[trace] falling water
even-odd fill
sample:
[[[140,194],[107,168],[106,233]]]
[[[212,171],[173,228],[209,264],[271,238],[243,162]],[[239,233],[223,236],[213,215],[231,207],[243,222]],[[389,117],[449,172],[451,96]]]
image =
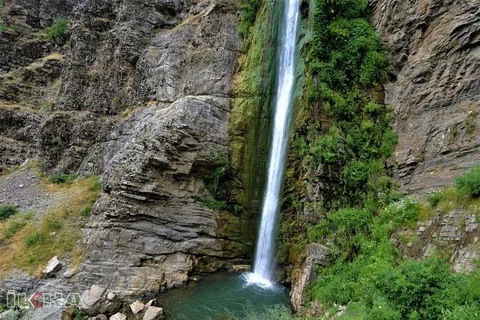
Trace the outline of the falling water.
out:
[[[279,210],[280,195],[286,156],[294,82],[295,72],[295,61],[299,7],[300,0],[284,0],[285,4],[282,25],[280,32],[278,83],[275,104],[275,110],[272,141],[269,158],[267,186],[262,209],[262,217],[254,265],[254,273],[247,276],[247,281],[268,286],[272,283],[275,268],[276,236],[276,217]]]

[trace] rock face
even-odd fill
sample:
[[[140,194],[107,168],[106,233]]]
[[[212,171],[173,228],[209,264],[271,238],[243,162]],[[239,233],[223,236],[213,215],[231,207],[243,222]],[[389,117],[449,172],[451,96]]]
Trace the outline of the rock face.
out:
[[[80,267],[77,280],[84,284],[99,283],[114,285],[117,291],[135,293],[169,288],[180,285],[188,280],[188,273],[205,257],[223,260],[237,257],[242,245],[231,235],[219,235],[219,215],[197,200],[203,187],[203,177],[206,171],[217,165],[214,155],[227,152],[228,99],[211,96],[187,96],[167,106],[158,106],[133,115],[131,121],[126,121],[124,129],[128,132],[129,123],[134,123],[128,136],[111,145],[112,149],[117,149],[108,163],[103,177],[105,192],[97,202],[94,208],[95,221],[88,226],[86,239],[89,250],[86,262]]]
[[[427,258],[435,254],[443,257],[449,260],[453,268],[457,272],[463,272],[467,273],[473,271],[475,267],[475,261],[479,258],[478,247],[478,243],[480,239],[480,229],[476,214],[470,214],[464,210],[455,209],[446,214],[439,213],[425,222],[420,224],[416,230],[403,230],[394,236],[394,241],[401,250],[405,257],[414,259]],[[409,241],[401,241],[401,239],[408,239]]]
[[[315,265],[325,266],[328,261],[328,255],[329,249],[321,244],[314,243],[307,245],[307,256],[302,266],[294,270],[291,281],[293,285],[290,293],[292,305],[294,310],[298,311],[305,306],[307,288],[316,280]]]
[[[0,103],[0,171],[6,168],[22,164],[26,159],[36,156],[36,144],[38,140],[38,133],[40,124],[42,117],[32,110],[9,106],[2,107]]]
[[[463,1],[459,0],[410,0],[406,1],[384,0],[372,0],[374,25],[387,44],[394,67],[398,73],[396,80],[385,86],[386,102],[394,108],[394,130],[399,134],[399,143],[392,159],[395,174],[400,179],[402,190],[408,193],[419,193],[428,189],[444,186],[452,182],[453,177],[480,163],[479,113],[480,109],[480,12],[480,0]]]
[[[108,292],[106,288],[96,285],[92,285],[90,289],[83,292],[80,297],[78,306],[81,310],[85,311],[88,315],[93,316],[100,314],[112,314],[117,311],[121,307],[121,303],[116,294],[112,292]]]
[[[107,284],[124,295],[166,289],[186,283],[190,271],[200,266],[213,270],[219,265],[241,256],[241,227],[233,233],[223,234],[221,223],[223,214],[208,208],[198,200],[204,188],[203,177],[211,170],[220,165],[216,155],[228,153],[228,128],[230,101],[229,95],[238,41],[234,21],[233,5],[227,1],[209,1],[203,3],[204,7],[193,6],[187,19],[180,23],[185,14],[183,2],[168,1],[158,7],[164,13],[166,8],[171,8],[171,13],[180,12],[171,23],[179,23],[176,28],[155,33],[149,36],[150,45],[141,52],[125,52],[138,57],[123,56],[122,63],[135,64],[134,76],[126,82],[110,74],[108,79],[119,79],[118,83],[91,79],[81,82],[75,75],[74,66],[81,65],[89,68],[92,64],[74,63],[77,58],[73,56],[67,72],[72,77],[65,79],[59,99],[59,107],[66,110],[84,108],[92,112],[108,114],[117,111],[122,105],[113,96],[103,97],[107,94],[129,94],[121,98],[145,104],[151,100],[147,107],[136,110],[121,120],[106,139],[99,153],[103,168],[103,186],[105,190],[93,208],[94,218],[85,231],[88,251],[85,263],[81,265],[76,279],[80,285]],[[102,39],[101,47],[109,47],[110,39]],[[240,223],[239,219],[230,214],[230,222]],[[145,14],[129,15],[129,19],[138,19]],[[106,72],[118,72],[118,68],[109,66]],[[90,5],[81,10],[97,10],[95,6]],[[82,40],[77,46],[87,46],[87,40]],[[99,104],[88,101],[95,96]],[[106,3],[96,1],[111,10]],[[83,69],[82,76],[91,73]],[[96,62],[101,63],[101,52]],[[127,50],[119,46],[117,51]],[[125,43],[132,44],[126,37]]]
[[[183,284],[192,270],[213,271],[226,267],[243,256],[242,219],[231,214],[210,209],[198,199],[207,196],[202,178],[221,164],[218,155],[228,155],[228,126],[230,114],[230,96],[239,40],[237,33],[237,1],[231,0],[121,0],[117,1],[103,0],[14,0],[5,2],[1,17],[7,26],[17,25],[0,34],[0,170],[23,162],[28,158],[39,157],[46,174],[75,172],[81,175],[102,174],[102,184],[105,191],[94,206],[92,218],[85,229],[86,259],[72,280],[81,290],[97,284],[125,295],[160,290]],[[42,34],[45,27],[64,17],[69,21],[65,44],[46,40]]]

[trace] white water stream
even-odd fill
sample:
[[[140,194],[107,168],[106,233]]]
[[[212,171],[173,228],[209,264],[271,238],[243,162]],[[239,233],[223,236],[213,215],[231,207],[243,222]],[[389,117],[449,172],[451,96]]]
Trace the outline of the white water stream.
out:
[[[247,282],[268,286],[272,285],[275,268],[277,216],[279,212],[279,207],[288,141],[290,119],[295,76],[295,61],[300,0],[280,0],[285,2],[282,25],[280,32],[277,90],[275,103],[274,118],[271,147],[269,156],[267,185],[263,202],[261,223],[260,227],[253,272],[247,275]]]

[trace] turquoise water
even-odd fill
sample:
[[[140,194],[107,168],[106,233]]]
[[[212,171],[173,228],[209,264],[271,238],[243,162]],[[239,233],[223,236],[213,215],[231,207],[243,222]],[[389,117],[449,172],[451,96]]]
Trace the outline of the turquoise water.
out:
[[[228,274],[217,274],[211,275],[197,282],[190,285],[185,288],[173,290],[169,292],[160,294],[157,298],[158,304],[164,308],[168,320],[217,320],[244,319],[246,312],[262,313],[265,307],[281,304],[282,305],[288,305],[289,301],[288,290],[280,285],[266,290],[254,285],[249,285],[242,279],[242,275],[238,274],[226,273]]]

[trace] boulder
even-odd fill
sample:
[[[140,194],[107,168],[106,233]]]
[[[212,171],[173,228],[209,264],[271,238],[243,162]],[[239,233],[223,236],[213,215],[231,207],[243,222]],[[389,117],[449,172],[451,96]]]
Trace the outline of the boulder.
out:
[[[149,301],[144,305],[144,308],[146,309],[153,305],[154,304],[154,300],[153,299]]]
[[[57,256],[55,256],[48,262],[46,267],[42,272],[44,276],[49,277],[53,276],[57,271],[61,269],[62,265],[58,259]]]
[[[65,308],[62,313],[62,317],[61,320],[72,320],[74,315],[74,310],[73,306],[69,306]]]
[[[73,277],[74,273],[75,274],[73,270],[72,269],[68,269],[63,273],[63,277],[68,279],[72,277]]]
[[[130,305],[130,308],[133,314],[135,315],[142,311],[143,310],[145,306],[143,302],[136,300],[138,301],[136,301]]]
[[[121,313],[117,313],[113,315],[110,318],[110,320],[125,320],[127,319],[126,315],[125,315]]]
[[[84,291],[80,297],[79,308],[85,311],[88,315],[93,316],[100,314],[111,314],[117,311],[121,307],[121,302],[115,293],[109,292],[104,288],[97,285],[93,285],[89,290]]]
[[[155,320],[164,319],[164,312],[163,308],[156,307],[152,306],[150,306],[145,313],[143,320]]]

